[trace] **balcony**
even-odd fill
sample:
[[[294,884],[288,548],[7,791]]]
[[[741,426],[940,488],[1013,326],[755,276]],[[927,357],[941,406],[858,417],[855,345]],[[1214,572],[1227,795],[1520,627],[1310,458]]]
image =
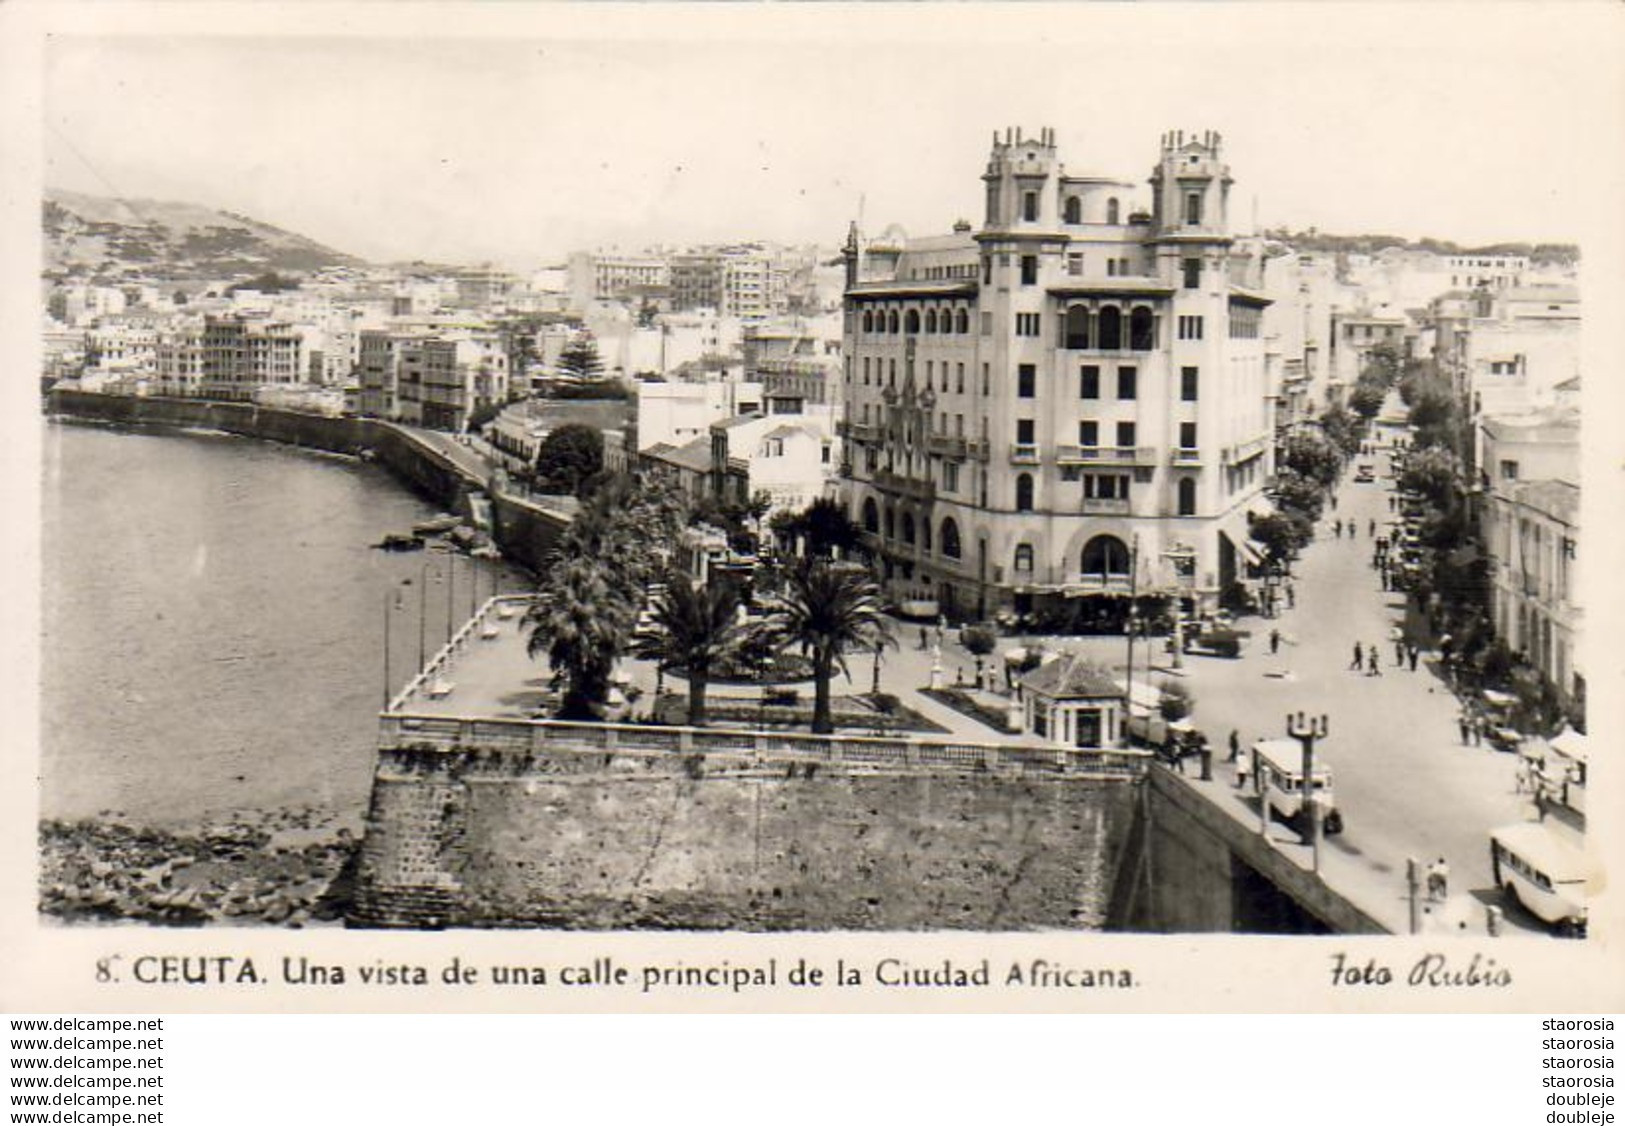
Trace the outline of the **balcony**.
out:
[[[1057,463],[1064,464],[1125,465],[1155,465],[1156,451],[1154,447],[1061,445],[1057,447]]]
[[[1200,465],[1202,459],[1200,450],[1193,448],[1174,448],[1169,451],[1168,463],[1172,466],[1181,467],[1194,467]]]
[[[963,459],[967,456],[968,443],[964,437],[952,437],[944,435],[933,435],[928,438],[927,447],[930,453],[952,458]]]
[[[1086,515],[1128,515],[1130,511],[1130,501],[1126,498],[1085,498],[1082,503],[1081,512]]]
[[[990,443],[986,438],[967,440],[967,455],[971,458],[984,462],[989,461],[991,449]]]
[[[1010,460],[1012,464],[1036,465],[1040,462],[1037,443],[1018,443],[1011,444],[1010,451]]]
[[[934,500],[936,487],[933,481],[906,477],[889,470],[878,470],[873,477],[873,483],[878,489],[925,502]]]
[[[877,442],[880,438],[880,428],[874,424],[851,422],[843,422],[838,425],[838,433],[843,437],[851,440],[863,442]]]

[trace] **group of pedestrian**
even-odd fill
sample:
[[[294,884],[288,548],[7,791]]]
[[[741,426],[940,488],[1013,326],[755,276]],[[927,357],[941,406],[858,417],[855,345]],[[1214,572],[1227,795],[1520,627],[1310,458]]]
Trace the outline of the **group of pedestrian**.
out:
[[[1379,650],[1375,643],[1367,647],[1356,641],[1353,646],[1353,657],[1348,670],[1359,672],[1363,669],[1366,676],[1381,676],[1381,670]]]
[[[1458,729],[1462,746],[1481,746],[1487,725],[1487,721],[1483,715],[1473,708],[1464,706],[1458,714]]]

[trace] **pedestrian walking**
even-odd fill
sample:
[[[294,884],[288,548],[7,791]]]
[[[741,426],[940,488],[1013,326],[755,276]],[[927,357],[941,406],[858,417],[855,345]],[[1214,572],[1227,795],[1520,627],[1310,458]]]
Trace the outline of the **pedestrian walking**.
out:
[[[1295,585],[1289,582],[1285,585],[1285,590],[1287,605],[1289,609],[1295,607]]]
[[[1270,651],[1273,656],[1278,652],[1281,636],[1278,629],[1271,629],[1269,636]]]
[[[1343,525],[1341,519],[1337,519],[1334,524],[1334,538],[1341,538]]]
[[[1414,673],[1417,668],[1420,652],[1418,647],[1411,644],[1408,648],[1408,658],[1410,671]]]
[[[1388,499],[1388,507],[1390,512],[1396,511],[1396,498],[1391,495]]]
[[[1376,534],[1376,521],[1372,518],[1368,525],[1368,538],[1375,538]]]
[[[1461,743],[1464,747],[1470,744],[1470,722],[1467,714],[1464,710],[1458,714],[1458,727]]]
[[[1239,760],[1240,750],[1239,733],[1233,728],[1228,737],[1228,744],[1229,752],[1226,762],[1235,762]]]
[[[1475,712],[1472,716],[1470,723],[1470,730],[1473,746],[1481,746],[1486,725],[1486,721],[1483,716]]]
[[[1244,788],[1250,773],[1250,763],[1248,754],[1244,752],[1239,752],[1235,762],[1236,784],[1238,788]]]
[[[1359,642],[1355,642],[1353,646],[1353,658],[1349,668],[1353,671],[1359,671],[1362,667],[1364,663],[1364,651],[1362,646]]]
[[[1377,647],[1373,644],[1368,653],[1367,676],[1381,676],[1379,653]]]
[[[920,626],[919,641],[918,647],[920,651],[925,651],[928,647],[928,633],[926,627]]]

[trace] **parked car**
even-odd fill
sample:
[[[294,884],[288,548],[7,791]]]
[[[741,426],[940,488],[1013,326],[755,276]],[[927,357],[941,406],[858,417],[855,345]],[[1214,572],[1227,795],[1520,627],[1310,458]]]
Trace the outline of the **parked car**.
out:
[[[1373,466],[1368,464],[1362,464],[1357,467],[1356,473],[1354,479],[1355,483],[1374,483],[1376,478]]]
[[[1239,657],[1243,640],[1248,636],[1246,632],[1211,623],[1194,623],[1186,626],[1184,637],[1184,652],[1194,654],[1205,654],[1230,658]]]

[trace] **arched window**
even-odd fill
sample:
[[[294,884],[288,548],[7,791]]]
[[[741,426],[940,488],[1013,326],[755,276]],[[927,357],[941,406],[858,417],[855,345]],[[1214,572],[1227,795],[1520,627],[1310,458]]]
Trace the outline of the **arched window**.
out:
[[[962,308],[956,313],[955,331],[960,334],[967,334],[969,331],[969,326],[968,309]]]
[[[1113,197],[1108,200],[1107,207],[1107,223],[1111,225],[1115,225],[1119,224],[1120,216],[1119,202],[1117,198]]]
[[[1089,311],[1087,307],[1079,305],[1068,309],[1065,322],[1065,347],[1069,349],[1086,349],[1090,347],[1089,338]]]
[[[888,322],[887,331],[893,334],[899,333],[899,316],[897,310],[891,310],[888,315]]]
[[[1080,570],[1086,575],[1125,575],[1129,574],[1130,559],[1128,549],[1121,539],[1111,535],[1099,535],[1089,540],[1083,548]]]
[[[1196,516],[1196,483],[1194,478],[1184,477],[1178,481],[1178,516]]]
[[[928,309],[925,315],[925,332],[929,334],[935,333],[937,329],[937,315],[935,309]]]
[[[920,524],[920,531],[921,545],[924,551],[930,552],[932,548],[932,533],[929,518],[924,518]]]
[[[1063,218],[1065,224],[1077,224],[1081,222],[1081,206],[1079,198],[1075,196],[1071,196],[1066,199]]]
[[[1187,192],[1185,198],[1185,224],[1190,225],[1200,225],[1202,221],[1202,195],[1198,192]]]
[[[1122,348],[1122,320],[1120,310],[1114,306],[1107,306],[1101,309],[1097,317],[1097,336],[1096,347],[1103,350],[1116,350]]]
[[[871,533],[879,532],[879,513],[874,497],[864,499],[862,517],[864,529]]]
[[[1015,507],[1018,512],[1029,512],[1033,510],[1034,489],[1032,475],[1023,472],[1016,478]]]
[[[946,517],[942,520],[940,538],[942,555],[948,558],[957,559],[961,558],[961,543],[959,531],[956,523],[952,517]]]
[[[896,529],[895,514],[894,509],[888,505],[884,510],[884,530],[885,538],[889,540],[895,538]]]
[[[911,334],[917,334],[920,330],[920,317],[918,311],[910,308],[906,313],[904,327],[906,333]]]
[[[865,309],[863,315],[863,331],[869,333],[874,331],[874,318],[873,311],[869,309]]]
[[[1147,306],[1138,306],[1131,312],[1129,324],[1130,350],[1150,351],[1154,346],[1154,323],[1152,311]]]
[[[913,517],[910,513],[905,512],[902,517],[901,524],[902,538],[904,543],[910,545],[914,544],[915,540],[915,525]]]
[[[1034,550],[1031,544],[1022,543],[1015,548],[1013,564],[1016,573],[1030,574],[1034,567]]]
[[[938,333],[945,334],[952,331],[952,310],[949,308],[944,308],[940,310],[938,322]]]

